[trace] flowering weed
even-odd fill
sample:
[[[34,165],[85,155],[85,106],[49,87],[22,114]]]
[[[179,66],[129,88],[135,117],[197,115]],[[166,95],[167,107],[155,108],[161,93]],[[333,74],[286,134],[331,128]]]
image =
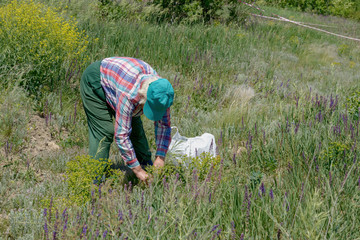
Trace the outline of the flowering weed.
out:
[[[74,19],[66,19],[56,12],[58,11],[45,5],[30,0],[26,1],[21,1],[13,0],[8,4],[0,7],[0,42],[3,46],[1,51],[6,68],[1,70],[6,72],[17,66],[26,70],[24,86],[33,94],[38,95],[40,90],[44,88],[52,90],[63,84],[62,73],[64,65],[72,60],[76,60],[80,62],[84,61],[84,54],[87,48],[88,41],[85,33],[79,30]]]

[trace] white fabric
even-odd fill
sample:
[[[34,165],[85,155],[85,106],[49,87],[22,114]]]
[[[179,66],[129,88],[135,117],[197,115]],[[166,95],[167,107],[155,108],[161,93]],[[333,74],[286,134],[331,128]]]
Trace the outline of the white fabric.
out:
[[[210,153],[214,158],[216,155],[216,146],[215,137],[209,133],[205,133],[200,136],[189,138],[180,135],[177,127],[172,127],[172,129],[176,129],[177,131],[172,138],[168,151],[173,157],[174,162],[176,165],[180,163],[187,165],[189,164],[181,161],[184,156],[190,157],[194,157],[198,156],[202,153]]]

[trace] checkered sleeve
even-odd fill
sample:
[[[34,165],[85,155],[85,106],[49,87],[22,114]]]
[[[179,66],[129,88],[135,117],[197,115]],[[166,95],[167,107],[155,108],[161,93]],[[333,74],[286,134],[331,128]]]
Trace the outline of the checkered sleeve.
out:
[[[134,106],[130,101],[125,95],[126,94],[122,94],[116,99],[118,100],[116,109],[115,126],[115,141],[120,151],[121,156],[125,163],[127,164],[129,168],[133,168],[140,165],[136,157],[134,149],[130,139],[130,135],[132,130],[131,128],[132,114]]]
[[[157,156],[165,157],[166,154],[170,143],[171,141],[171,129],[170,112],[170,108],[168,108],[166,113],[161,120],[157,121],[154,122],[155,128],[155,135],[157,148],[156,155]]]

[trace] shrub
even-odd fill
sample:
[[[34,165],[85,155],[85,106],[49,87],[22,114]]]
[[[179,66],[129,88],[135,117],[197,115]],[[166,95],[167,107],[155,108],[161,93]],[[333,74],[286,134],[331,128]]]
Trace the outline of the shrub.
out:
[[[330,14],[345,17],[351,17],[359,20],[359,14],[360,6],[357,0],[299,0],[301,1],[295,0],[286,1],[284,0],[265,0],[266,3],[282,7],[294,7],[299,9],[302,11],[310,11],[321,14]]]
[[[181,1],[171,0],[153,0],[152,3],[161,7],[162,11],[161,21],[182,22],[194,23],[197,22],[209,22],[214,20],[228,23],[232,21],[240,22],[244,21],[247,15],[245,10],[243,9],[243,5],[236,0],[185,0]]]
[[[221,160],[220,156],[213,157],[211,154],[207,153],[202,153],[200,155],[190,159],[190,163],[189,165],[191,170],[197,169],[196,170],[197,172],[200,180],[203,180],[209,173],[209,171],[218,170],[221,164]]]
[[[160,168],[156,168],[152,166],[147,168],[147,170],[150,175],[156,175],[158,179],[162,179],[165,177],[168,179],[177,174],[179,175],[179,179],[185,181],[186,172],[189,174],[196,174],[201,182],[209,175],[211,175],[209,180],[214,180],[215,174],[208,174],[211,172],[218,172],[221,164],[221,160],[220,156],[213,157],[210,153],[203,153],[198,156],[194,157],[183,157],[182,159],[178,159],[179,164],[175,165],[172,163],[167,163],[164,167]]]
[[[360,109],[360,91],[355,91],[351,96],[347,98],[347,105],[349,113],[353,118],[358,120],[359,119]]]
[[[79,65],[83,64],[84,59],[83,55],[86,50],[88,42],[86,35],[77,28],[75,20],[71,19],[67,20],[53,9],[48,7],[43,4],[34,2],[30,0],[26,1],[21,1],[13,0],[8,4],[0,7],[0,41],[2,48],[0,51],[1,61],[4,63],[0,69],[0,74],[3,73],[7,74],[15,68],[20,68],[24,73],[22,83],[30,93],[38,96],[43,88],[55,89],[55,86],[62,86],[65,73],[64,67],[71,62],[75,62]]]
[[[78,156],[73,160],[69,161],[66,165],[66,182],[67,180],[70,195],[69,197],[71,202],[79,205],[83,204],[87,202],[91,199],[91,191],[94,186],[93,182],[96,179],[102,178],[104,174],[117,183],[121,182],[124,176],[124,174],[119,170],[115,170],[111,169],[112,162],[109,159],[105,160],[98,160],[94,159],[89,156]]]
[[[346,162],[345,158],[348,153],[350,149],[350,147],[342,143],[338,142],[331,142],[329,148],[326,150],[322,151],[320,155],[320,159],[324,165],[328,167],[329,168],[334,167],[338,169],[342,167]]]
[[[179,23],[193,23],[217,21],[226,23],[233,22],[243,22],[247,16],[247,14],[242,4],[239,4],[237,0],[184,0],[180,1],[174,0],[153,0],[145,3],[141,2],[126,0],[119,1],[105,0],[99,0],[99,7],[101,16],[112,20],[125,18],[130,19],[140,19],[148,21]]]

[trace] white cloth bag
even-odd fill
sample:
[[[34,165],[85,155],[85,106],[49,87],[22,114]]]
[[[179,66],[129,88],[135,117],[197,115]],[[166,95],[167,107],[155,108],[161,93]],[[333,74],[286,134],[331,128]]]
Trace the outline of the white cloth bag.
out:
[[[200,155],[200,154],[205,152],[208,153],[214,157],[216,157],[216,146],[215,137],[209,133],[205,133],[200,136],[189,138],[180,135],[177,127],[172,127],[172,129],[176,129],[177,131],[173,136],[171,142],[169,146],[168,153],[170,153],[173,157],[174,164],[178,165],[179,163],[188,166],[188,162],[183,162],[181,161],[184,157],[195,157]]]

